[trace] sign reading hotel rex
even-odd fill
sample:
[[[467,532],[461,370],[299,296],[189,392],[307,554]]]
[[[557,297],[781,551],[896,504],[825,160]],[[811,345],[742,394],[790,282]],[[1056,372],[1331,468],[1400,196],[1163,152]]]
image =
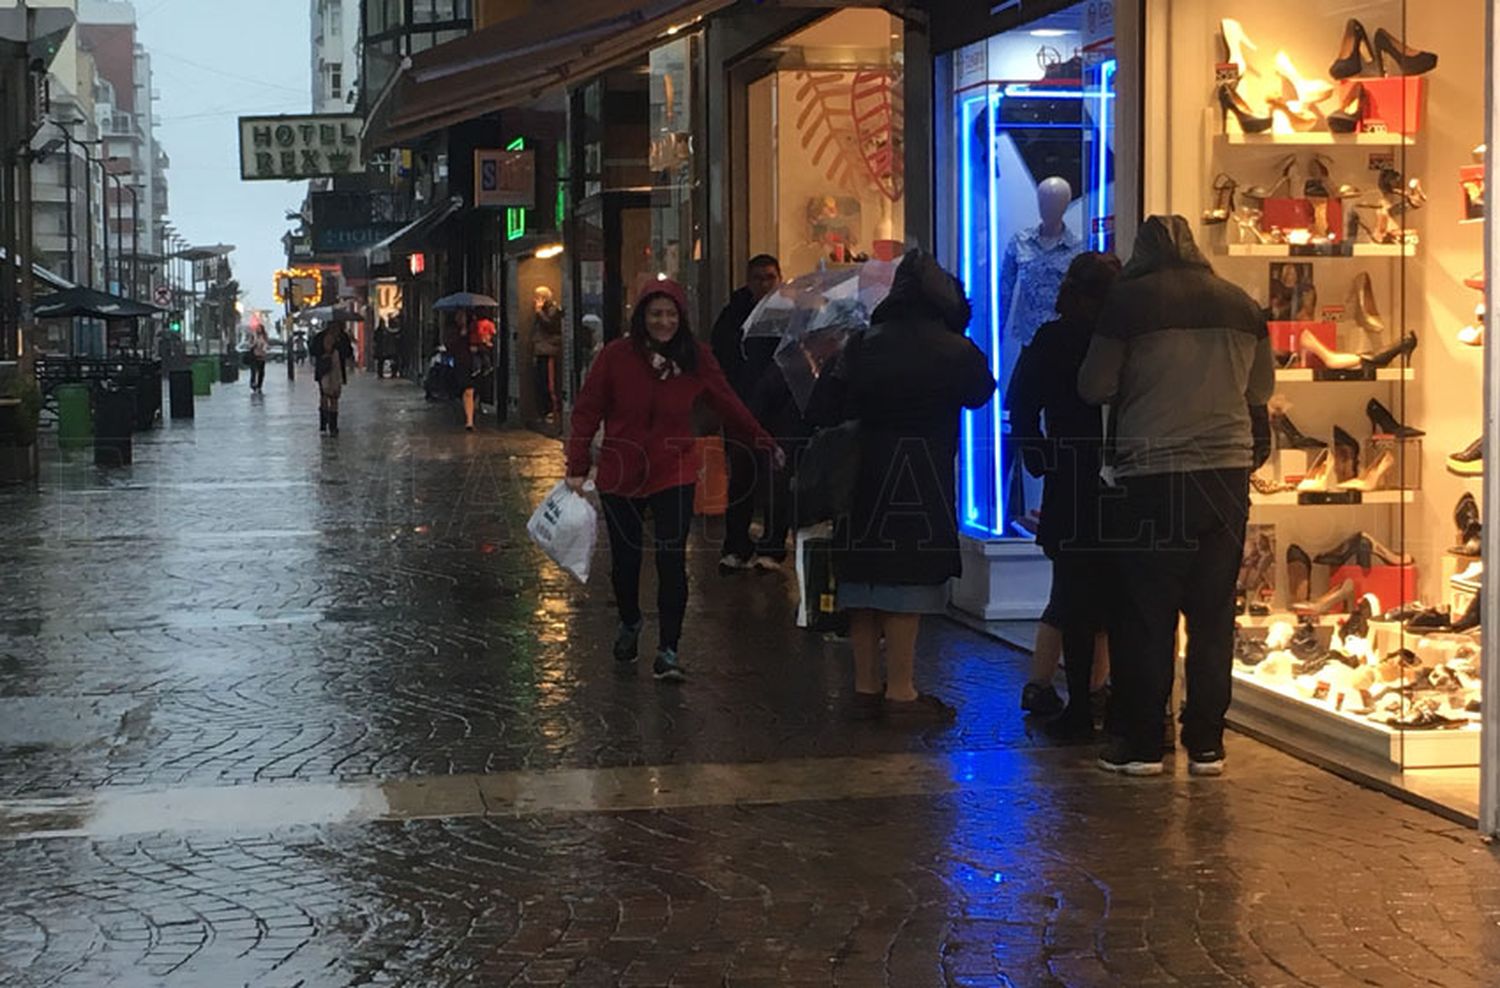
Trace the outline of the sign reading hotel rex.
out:
[[[534,152],[530,150],[508,150],[476,149],[475,154],[475,191],[474,202],[476,207],[536,208],[536,177]]]
[[[364,172],[360,136],[362,121],[357,115],[331,114],[317,115],[240,117],[241,174],[243,180],[292,180]]]

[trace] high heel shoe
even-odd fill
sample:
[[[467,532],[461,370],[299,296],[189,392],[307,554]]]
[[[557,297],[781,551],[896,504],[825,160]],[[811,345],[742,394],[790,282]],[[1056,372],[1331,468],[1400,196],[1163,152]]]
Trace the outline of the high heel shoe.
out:
[[[1382,75],[1390,74],[1385,59],[1390,58],[1399,70],[1396,74],[1403,76],[1417,76],[1431,71],[1438,65],[1438,57],[1435,53],[1414,49],[1382,27],[1375,32],[1373,47],[1379,70]]]
[[[1338,484],[1339,489],[1365,492],[1383,489],[1385,485],[1385,479],[1395,465],[1395,458],[1391,450],[1386,450],[1357,477]]]
[[[1316,104],[1293,103],[1283,99],[1270,98],[1266,101],[1272,112],[1273,128],[1278,120],[1284,119],[1287,124],[1287,133],[1304,133],[1316,130],[1324,117]]]
[[[1328,446],[1326,442],[1304,435],[1295,425],[1285,413],[1276,413],[1271,416],[1273,427],[1280,440],[1281,448],[1301,450],[1307,452],[1322,451]]]
[[[1383,350],[1371,353],[1363,353],[1359,357],[1362,366],[1368,369],[1380,369],[1388,366],[1398,358],[1405,359],[1409,358],[1417,347],[1417,336],[1413,333],[1408,333],[1398,342]]]
[[[1306,107],[1325,101],[1333,95],[1334,89],[1331,85],[1320,80],[1309,80],[1302,77],[1284,51],[1277,53],[1275,60],[1277,72],[1283,83],[1283,92],[1285,100]]]
[[[1352,370],[1361,367],[1361,358],[1358,354],[1345,353],[1333,350],[1325,345],[1318,337],[1309,330],[1304,330],[1299,339],[1305,357],[1309,354],[1325,367],[1331,370]]]
[[[1274,121],[1270,115],[1262,116],[1256,114],[1236,89],[1225,83],[1219,87],[1219,100],[1223,115],[1225,132],[1229,131],[1226,124],[1231,113],[1239,123],[1241,130],[1246,134],[1259,134],[1270,130]]]
[[[1202,222],[1206,225],[1221,225],[1227,223],[1235,211],[1235,191],[1238,183],[1231,177],[1222,173],[1215,179],[1213,190],[1215,194],[1214,205],[1203,213]]]
[[[1330,131],[1337,133],[1352,133],[1356,132],[1364,116],[1367,99],[1367,93],[1362,83],[1356,82],[1349,88],[1341,99],[1336,110],[1326,115]]]
[[[1288,602],[1292,604],[1307,602],[1310,598],[1311,560],[1306,551],[1294,543],[1287,548],[1286,561],[1288,573]]]
[[[1330,158],[1321,154],[1313,154],[1308,167],[1308,175],[1304,183],[1304,196],[1312,198],[1331,198],[1329,188],[1331,184],[1329,166],[1332,162]]]
[[[1376,399],[1371,398],[1366,407],[1366,413],[1372,427],[1372,434],[1403,439],[1419,438],[1425,435],[1425,431],[1400,423],[1395,417],[1392,412]]]
[[[1261,201],[1275,197],[1284,186],[1290,191],[1292,173],[1297,163],[1296,155],[1287,155],[1277,161],[1275,168],[1281,175],[1270,187],[1256,185],[1242,191],[1242,196],[1247,199]]]
[[[1362,23],[1356,19],[1350,18],[1347,23],[1338,56],[1330,67],[1329,74],[1333,79],[1340,80],[1360,75],[1365,71],[1366,53],[1369,61],[1374,62],[1376,58],[1373,47]]]
[[[1363,272],[1355,278],[1351,289],[1354,320],[1360,327],[1372,334],[1384,334],[1386,327],[1377,310],[1372,280],[1368,272]]]
[[[1258,51],[1258,47],[1249,39],[1238,20],[1224,17],[1221,21],[1221,30],[1220,35],[1225,54],[1224,61],[1236,65],[1241,79],[1250,74],[1259,74],[1254,71],[1245,53],[1247,49],[1252,52]]]
[[[1340,486],[1356,478],[1360,471],[1360,446],[1353,436],[1337,426],[1334,428],[1333,457],[1333,466],[1330,487]]]
[[[1325,448],[1314,460],[1306,475],[1298,484],[1296,490],[1301,493],[1327,492],[1330,488],[1330,483],[1333,473],[1333,457]]]
[[[1346,579],[1340,586],[1333,588],[1315,600],[1294,604],[1293,611],[1299,615],[1323,615],[1331,613],[1338,609],[1343,609],[1353,602],[1355,595],[1355,585],[1352,579]]]
[[[1234,213],[1233,218],[1239,232],[1241,242],[1251,242],[1261,244],[1272,244],[1284,242],[1284,238],[1279,231],[1267,232],[1261,228],[1260,223],[1263,217],[1263,211],[1258,209],[1240,208]]]
[[[1369,570],[1373,564],[1374,552],[1374,542],[1359,531],[1331,548],[1313,557],[1313,562],[1335,568],[1348,565],[1352,562],[1357,562],[1362,569]]]

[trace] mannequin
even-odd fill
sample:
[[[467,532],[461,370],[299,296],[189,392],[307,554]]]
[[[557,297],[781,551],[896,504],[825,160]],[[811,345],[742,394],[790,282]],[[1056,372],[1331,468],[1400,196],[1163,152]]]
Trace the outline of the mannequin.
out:
[[[1000,275],[1000,297],[995,301],[1004,323],[999,394],[1004,395],[1010,383],[1010,375],[1023,347],[1029,343],[1040,326],[1054,318],[1056,298],[1071,260],[1084,249],[1082,238],[1067,227],[1064,216],[1075,195],[1068,180],[1053,175],[1036,186],[1039,224],[1015,233],[1006,249]],[[1024,476],[1007,444],[1001,470],[1006,483],[1007,523],[1026,514],[1028,501],[1035,503],[1040,497],[1040,482],[1026,486],[1035,490],[1023,491]]]

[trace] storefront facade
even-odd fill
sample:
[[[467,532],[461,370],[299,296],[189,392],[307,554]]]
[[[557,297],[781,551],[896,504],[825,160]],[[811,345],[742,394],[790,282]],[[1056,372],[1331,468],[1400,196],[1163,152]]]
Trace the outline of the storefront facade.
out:
[[[935,39],[936,243],[940,256],[964,276],[977,303],[973,333],[1003,383],[1037,316],[1050,317],[1051,281],[1078,250],[1115,249],[1127,256],[1140,216],[1173,213],[1189,217],[1217,271],[1267,307],[1277,356],[1276,451],[1255,481],[1244,571],[1233,719],[1240,728],[1334,769],[1495,831],[1495,657],[1478,629],[1493,593],[1483,586],[1481,557],[1497,492],[1481,469],[1493,440],[1494,357],[1484,343],[1486,246],[1496,235],[1484,209],[1489,121],[1475,85],[1491,76],[1482,24],[1494,31],[1492,3],[1460,0],[1442,18],[1416,17],[1411,3],[1320,0],[1248,4],[1225,0],[1022,4]],[[983,617],[1035,617],[1047,593],[1046,571],[1024,531],[1036,498],[1010,457],[1000,399],[965,420],[959,510],[970,550],[954,603]],[[1060,208],[1064,233],[1038,237]]]

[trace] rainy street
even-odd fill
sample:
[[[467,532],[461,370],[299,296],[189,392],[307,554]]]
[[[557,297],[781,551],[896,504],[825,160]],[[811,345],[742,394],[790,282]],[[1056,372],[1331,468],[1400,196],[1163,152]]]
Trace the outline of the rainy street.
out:
[[[690,613],[681,651],[692,678],[679,688],[616,672],[609,654],[614,619],[606,580],[579,586],[530,546],[523,527],[531,506],[563,473],[557,442],[526,432],[462,433],[454,406],[425,403],[417,387],[362,375],[350,386],[341,436],[319,438],[311,387],[272,379],[263,397],[226,384],[198,403],[197,418],[138,435],[132,468],[105,472],[84,454],[51,451],[40,491],[0,494],[6,555],[0,657],[0,982],[18,985],[997,985],[1487,985],[1500,958],[1500,860],[1473,832],[1234,736],[1224,779],[1189,779],[1182,764],[1155,781],[1101,775],[1087,749],[1045,747],[1028,739],[1016,705],[1025,659],[947,621],[932,624],[921,643],[923,685],[957,702],[960,721],[949,730],[906,731],[840,719],[850,688],[847,645],[793,628],[790,578],[781,573],[718,577],[712,540],[695,533]]]

